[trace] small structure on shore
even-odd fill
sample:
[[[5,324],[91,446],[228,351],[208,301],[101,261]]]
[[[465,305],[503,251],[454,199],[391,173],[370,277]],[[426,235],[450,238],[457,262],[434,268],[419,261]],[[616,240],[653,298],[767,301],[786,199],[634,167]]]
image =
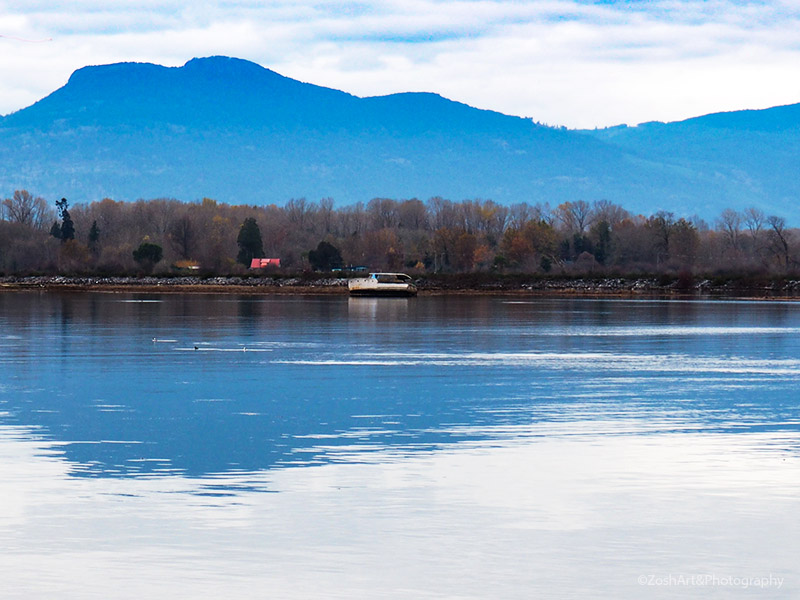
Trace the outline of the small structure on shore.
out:
[[[187,273],[199,271],[201,267],[199,263],[195,261],[191,260],[180,260],[175,262],[172,266],[173,270],[180,272],[187,272]]]
[[[278,268],[281,266],[280,262],[280,258],[253,258],[250,265],[250,269]]]

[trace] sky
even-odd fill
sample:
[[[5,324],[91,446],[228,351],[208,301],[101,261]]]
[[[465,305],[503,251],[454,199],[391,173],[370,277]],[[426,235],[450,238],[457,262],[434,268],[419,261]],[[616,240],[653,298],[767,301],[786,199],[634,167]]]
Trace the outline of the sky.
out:
[[[586,0],[406,0],[335,2],[325,0],[271,1],[243,0],[0,0],[0,115],[24,108],[65,84],[72,72],[82,66],[132,61],[178,66],[195,57],[225,55],[250,60],[294,79],[339,89],[362,97],[406,91],[429,91],[480,108],[531,118],[542,123],[573,128],[592,128],[657,120],[673,121],[720,111],[763,108],[800,102],[800,0],[767,1],[719,0],[590,1]]]

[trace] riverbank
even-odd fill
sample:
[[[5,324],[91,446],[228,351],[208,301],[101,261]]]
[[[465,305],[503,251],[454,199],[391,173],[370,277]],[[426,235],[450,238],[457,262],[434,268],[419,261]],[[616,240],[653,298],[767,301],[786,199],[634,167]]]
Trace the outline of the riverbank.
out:
[[[713,297],[780,298],[800,298],[800,280],[763,278],[692,279],[683,277],[555,277],[479,274],[453,275],[438,274],[416,278],[416,282],[421,295],[456,294],[493,295],[500,294],[609,296]],[[116,292],[282,294],[347,294],[347,278],[305,276],[296,277],[202,277],[188,276],[166,277],[110,277],[14,276],[0,277],[0,291],[21,290],[93,291]]]
[[[172,277],[91,277],[37,276],[13,277],[0,277],[0,291],[9,290],[97,291],[112,292],[133,292],[184,293],[189,292],[206,293],[299,294],[326,294],[347,293],[347,280],[338,278],[324,278],[309,280],[298,278],[242,277],[194,277],[190,276]]]

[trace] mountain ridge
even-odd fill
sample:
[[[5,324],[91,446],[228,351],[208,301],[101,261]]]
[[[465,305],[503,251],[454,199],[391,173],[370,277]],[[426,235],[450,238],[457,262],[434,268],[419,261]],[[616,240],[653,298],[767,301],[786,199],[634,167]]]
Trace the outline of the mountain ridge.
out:
[[[800,185],[781,172],[793,169],[800,151],[800,105],[707,115],[673,123],[652,123],[595,130],[574,130],[537,124],[529,119],[476,108],[426,91],[360,98],[349,93],[291,79],[246,60],[217,56],[191,59],[180,68],[141,63],[88,66],[74,72],[65,85],[29,107],[0,118],[0,190],[27,189],[46,197],[67,197],[74,203],[110,197],[121,200],[170,196],[189,201],[210,197],[230,203],[280,204],[297,197],[332,197],[342,205],[378,197],[411,197],[490,198],[503,204],[607,199],[644,215],[660,210],[712,218],[723,209],[756,205],[768,212],[783,206],[800,192]]]

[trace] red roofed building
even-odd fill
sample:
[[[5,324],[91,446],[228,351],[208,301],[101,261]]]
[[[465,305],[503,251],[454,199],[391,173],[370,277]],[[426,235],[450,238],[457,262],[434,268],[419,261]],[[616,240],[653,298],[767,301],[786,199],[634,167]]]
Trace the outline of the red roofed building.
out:
[[[253,269],[267,268],[268,267],[280,268],[280,258],[252,258],[250,268]]]

